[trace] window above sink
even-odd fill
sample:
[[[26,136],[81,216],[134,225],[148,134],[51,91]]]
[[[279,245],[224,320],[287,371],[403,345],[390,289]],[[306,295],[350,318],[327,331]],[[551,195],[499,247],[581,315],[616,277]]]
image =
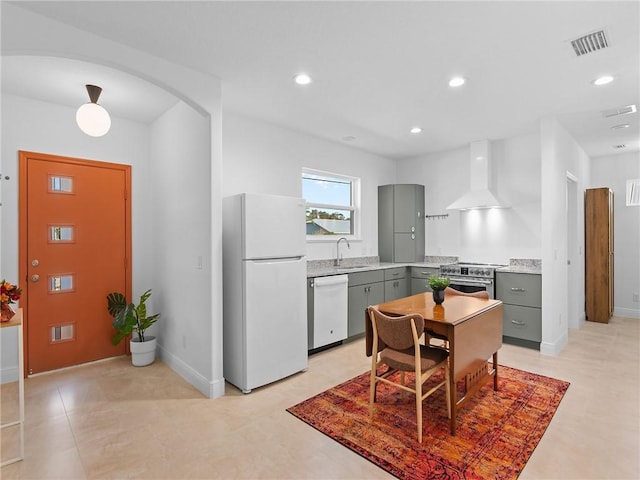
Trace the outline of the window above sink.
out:
[[[351,240],[359,239],[360,229],[360,178],[308,169],[302,169],[302,194],[306,202],[306,225],[307,241],[329,241],[334,242],[337,237],[344,236]]]

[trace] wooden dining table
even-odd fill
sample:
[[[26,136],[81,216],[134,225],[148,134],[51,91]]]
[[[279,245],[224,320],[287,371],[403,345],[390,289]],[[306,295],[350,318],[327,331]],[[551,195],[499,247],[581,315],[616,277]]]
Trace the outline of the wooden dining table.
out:
[[[456,414],[466,401],[485,384],[488,379],[493,378],[493,390],[498,391],[498,352],[502,344],[502,326],[503,306],[500,300],[486,299],[457,295],[446,295],[442,305],[436,305],[430,291],[376,305],[376,309],[389,316],[397,316],[418,313],[425,319],[425,331],[430,331],[446,336],[449,344],[450,388],[450,396],[451,412],[450,429],[452,436],[456,433]],[[373,332],[369,316],[365,315],[366,354],[371,357],[373,346]],[[463,390],[461,396],[455,387],[459,382],[463,383]],[[378,347],[379,351],[387,347],[381,343]],[[492,365],[488,361],[492,356]]]

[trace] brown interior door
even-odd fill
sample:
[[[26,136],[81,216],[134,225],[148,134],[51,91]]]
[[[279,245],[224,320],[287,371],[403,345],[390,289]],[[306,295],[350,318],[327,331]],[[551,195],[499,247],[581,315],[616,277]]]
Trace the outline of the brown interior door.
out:
[[[20,152],[20,274],[25,286],[23,295],[26,321],[27,373],[36,373],[83,363],[122,354],[125,350],[124,343],[114,347],[110,341],[114,331],[111,325],[112,320],[106,309],[106,294],[116,290],[130,297],[130,207],[127,193],[130,189],[130,166],[26,152]]]

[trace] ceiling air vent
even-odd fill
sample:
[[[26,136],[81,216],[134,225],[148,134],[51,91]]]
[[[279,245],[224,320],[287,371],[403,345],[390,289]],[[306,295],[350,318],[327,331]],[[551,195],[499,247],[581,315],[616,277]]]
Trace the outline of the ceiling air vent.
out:
[[[634,113],[638,110],[635,104],[631,104],[633,105],[629,105],[608,110],[602,112],[603,117],[608,118],[620,115]]]
[[[604,30],[600,30],[580,37],[571,41],[572,46],[577,57],[608,47],[608,42]]]
[[[626,148],[626,144],[616,144],[618,145],[613,145],[613,148],[616,149],[622,149]]]

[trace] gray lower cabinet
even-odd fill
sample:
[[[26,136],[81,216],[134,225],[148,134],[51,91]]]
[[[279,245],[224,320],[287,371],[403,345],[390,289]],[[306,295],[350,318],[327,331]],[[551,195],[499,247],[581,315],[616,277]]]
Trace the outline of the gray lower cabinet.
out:
[[[363,334],[365,330],[365,311],[368,306],[385,302],[385,282],[384,271],[380,270],[371,271],[353,273],[349,273],[348,301],[348,337],[351,337]]]
[[[398,267],[384,270],[384,277],[385,281],[384,286],[384,301],[386,302],[407,296],[409,291],[408,286],[407,271],[407,267]]]
[[[541,275],[535,274],[500,272],[496,272],[496,298],[503,301],[503,342],[539,349],[542,335],[541,318]]]
[[[430,276],[439,274],[439,268],[433,267],[410,267],[411,273],[411,287],[410,291],[411,295],[431,291],[431,289],[428,285],[427,282]]]

